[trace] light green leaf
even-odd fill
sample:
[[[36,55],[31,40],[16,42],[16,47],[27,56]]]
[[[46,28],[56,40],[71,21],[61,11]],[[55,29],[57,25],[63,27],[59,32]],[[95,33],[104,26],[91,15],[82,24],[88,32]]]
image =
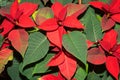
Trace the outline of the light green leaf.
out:
[[[34,69],[33,74],[40,73],[45,73],[48,69],[49,67],[47,65],[48,62],[53,55],[54,54],[48,54],[45,58],[38,63],[36,65]]]
[[[72,32],[71,32],[67,34],[66,33],[63,37],[63,45],[65,49],[77,58],[85,64],[86,64],[87,49],[86,41],[86,37],[80,32],[78,31],[74,31]]]
[[[94,11],[91,7],[89,7],[82,20],[83,20],[83,22],[86,28],[85,27],[85,31],[87,38],[88,39],[94,42],[96,42],[102,38],[102,31],[100,23],[100,21],[98,20]]]
[[[46,37],[46,36],[39,32],[33,32],[35,33],[31,33],[29,37],[29,43],[28,48],[25,55],[23,62],[23,67],[24,67],[29,64],[32,63],[36,62],[43,58],[47,53],[49,49],[49,43]]]
[[[87,76],[87,72],[82,68],[80,68],[82,67],[78,68],[76,74],[75,73],[75,78],[78,80],[85,80],[86,76]]]

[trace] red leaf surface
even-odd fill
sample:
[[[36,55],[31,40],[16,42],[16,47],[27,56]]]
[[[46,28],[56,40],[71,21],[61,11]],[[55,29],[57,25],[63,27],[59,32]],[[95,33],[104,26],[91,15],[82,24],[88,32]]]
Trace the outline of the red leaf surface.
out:
[[[64,7],[61,3],[57,2],[56,2],[51,6],[53,7],[51,7],[54,13],[55,17],[58,17],[60,12]]]
[[[112,19],[117,22],[120,23],[120,14],[113,14],[115,15],[111,16]]]
[[[65,58],[64,57],[64,52],[60,51],[62,52],[60,52],[53,57],[49,62],[47,65],[50,66],[57,66],[64,62]]]
[[[58,66],[60,70],[60,71],[64,77],[65,77],[69,80],[72,78],[76,70],[77,66],[77,64],[75,60],[70,56],[64,55],[65,57],[65,59],[63,63]]]
[[[0,34],[3,36],[9,32],[14,26],[15,25],[6,19],[4,19],[4,20],[0,26],[2,33]],[[2,31],[2,30],[3,30],[4,31]]]
[[[58,27],[57,20],[55,18],[51,18],[49,19],[48,19],[39,26],[37,27],[39,28],[46,31],[53,31],[57,29]]]
[[[93,47],[91,46],[95,43],[93,42],[92,42],[89,40],[86,41],[87,45],[87,48]]]
[[[99,49],[101,48],[91,48],[93,49],[88,50],[87,59],[87,61],[93,64],[97,65],[104,64],[106,61],[106,57],[104,53],[105,52]]]
[[[118,80],[118,76],[120,71],[119,67],[119,63],[116,57],[110,56],[108,56],[106,60],[106,67],[110,74],[114,77],[115,77],[116,80]]]
[[[19,29],[17,30],[13,30],[9,33],[8,38],[11,42],[12,46],[23,56],[24,56],[24,54],[27,48],[28,44],[28,33],[23,29]]]
[[[102,41],[100,41],[100,45],[107,51],[109,52],[110,49],[114,47],[113,46],[117,44],[117,32],[116,31],[112,29],[112,30],[109,31],[104,34]]]
[[[20,15],[19,22],[17,23],[20,27],[27,28],[28,28],[36,26],[34,22],[30,17],[26,15],[22,15],[21,17]]]
[[[48,74],[38,79],[39,80],[58,80],[57,76],[50,74]]]
[[[1,50],[0,53],[0,73],[4,70],[5,66],[9,60],[9,57],[12,56],[13,51],[7,48],[5,48]]]
[[[25,15],[29,16],[38,8],[38,4],[36,4],[28,2],[25,2],[19,5],[19,11],[23,11],[23,15]]]
[[[66,17],[67,11],[67,7],[64,7],[59,13],[58,17],[60,21],[63,21]]]
[[[62,35],[66,34],[65,33],[65,31],[63,27],[62,26],[60,27],[55,31],[49,32],[47,32],[47,36],[51,43],[52,43],[61,49],[62,47]]]
[[[102,30],[105,31],[110,29],[115,25],[115,21],[113,19],[109,18],[108,19],[106,15],[105,14],[102,18]]]
[[[66,17],[65,21],[63,23],[64,26],[72,28],[83,29],[84,27],[80,21],[79,20],[78,21],[76,17],[72,16],[67,16],[69,17]]]
[[[106,5],[102,2],[96,1],[91,1],[93,2],[89,2],[89,4],[96,8],[103,10],[103,5]]]
[[[88,5],[84,4],[80,4],[68,3],[70,4],[66,4],[67,8],[67,16],[72,16],[76,17],[76,18],[86,10]]]
[[[11,6],[10,11],[10,15],[13,16],[11,17],[15,19],[15,18],[17,14],[16,13],[18,9],[19,3],[18,5],[18,0],[15,0]]]

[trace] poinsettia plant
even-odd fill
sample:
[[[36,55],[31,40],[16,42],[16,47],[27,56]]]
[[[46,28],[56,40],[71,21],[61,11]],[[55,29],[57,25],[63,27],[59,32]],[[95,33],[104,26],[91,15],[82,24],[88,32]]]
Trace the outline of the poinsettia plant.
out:
[[[120,0],[4,0],[0,1],[0,79],[5,80],[98,80],[120,80],[119,75],[120,77]]]

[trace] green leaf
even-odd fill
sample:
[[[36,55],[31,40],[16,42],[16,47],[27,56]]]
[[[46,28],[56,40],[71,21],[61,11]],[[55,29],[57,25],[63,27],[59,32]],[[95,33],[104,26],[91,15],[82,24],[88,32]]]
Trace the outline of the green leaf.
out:
[[[85,79],[87,75],[86,71],[82,68],[80,68],[82,67],[78,68],[76,74],[75,73],[75,78],[78,80],[85,80]]]
[[[68,3],[72,3],[73,0],[57,0],[59,2],[63,4],[64,5]],[[51,0],[51,1],[53,4],[56,0]]]
[[[87,49],[86,41],[86,37],[80,32],[78,31],[74,31],[72,32],[71,32],[67,34],[66,33],[63,37],[63,45],[65,49],[77,58],[85,64],[86,64]]]
[[[21,76],[20,75],[18,67],[19,69],[19,62],[15,59],[14,58],[11,66],[7,68],[8,75],[10,76],[11,80],[22,80]]]
[[[35,33],[31,33],[29,37],[29,43],[28,48],[25,55],[23,62],[23,67],[24,67],[29,64],[32,63],[36,62],[44,57],[47,53],[49,49],[49,43],[46,37],[46,36],[39,32],[33,32]]]
[[[30,2],[39,4],[41,0],[22,0],[19,2],[23,3],[21,2]]]
[[[95,12],[94,11],[91,7],[89,7],[82,20],[83,20],[83,22],[86,28],[85,31],[87,38],[88,39],[94,42],[96,42],[102,38],[102,31],[100,23],[96,16]]]
[[[0,34],[0,46],[2,46],[2,44],[4,40],[4,39]]]
[[[87,77],[87,80],[101,80],[101,78],[94,72],[90,72]]]
[[[112,76],[107,76],[109,77],[105,80],[114,80]]]
[[[19,69],[20,73],[26,77],[26,78],[30,80],[33,76],[32,71],[33,73],[34,67],[34,65],[31,65],[26,68],[23,70],[22,69],[22,64],[23,66],[22,62],[19,67]]]
[[[42,60],[38,63],[36,65],[34,69],[33,74],[40,73],[44,73],[48,70],[49,66],[48,68],[47,64],[52,56],[54,55],[50,53],[51,54],[49,54]]]

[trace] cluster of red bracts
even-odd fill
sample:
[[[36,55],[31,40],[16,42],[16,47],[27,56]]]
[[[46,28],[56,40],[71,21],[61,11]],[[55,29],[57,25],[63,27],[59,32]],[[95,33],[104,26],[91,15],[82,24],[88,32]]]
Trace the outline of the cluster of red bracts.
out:
[[[7,13],[3,12],[2,15],[6,17],[0,26],[1,32],[0,34],[5,38],[5,40],[1,48],[0,55],[1,57],[1,53],[2,53],[6,54],[3,56],[10,56],[6,53],[10,54],[12,50],[11,51],[8,47],[12,45],[23,57],[28,45],[28,34],[26,30],[26,29],[31,28],[36,26],[40,29],[45,31],[47,37],[51,44],[50,46],[54,47],[53,51],[57,52],[55,56],[51,59],[47,65],[48,66],[58,66],[59,70],[58,76],[57,76],[50,74],[46,75],[41,78],[41,80],[65,80],[65,78],[69,80],[76,80],[72,78],[75,73],[77,68],[77,63],[76,58],[65,50],[62,45],[62,36],[70,31],[69,29],[75,30],[78,29],[79,31],[84,30],[83,24],[76,18],[80,15],[87,9],[87,5],[77,4],[67,4],[64,6],[60,3],[59,2],[55,2],[51,7],[54,17],[46,19],[45,18],[43,22],[39,22],[39,20],[35,20],[35,22],[30,18],[33,13],[37,10],[38,6],[38,5],[33,3],[27,2],[25,2],[21,4],[18,3],[18,0],[15,0],[11,7],[10,8],[10,13]],[[104,31],[104,35],[102,39],[96,43],[99,44],[99,47],[88,50],[88,62],[98,65],[99,64],[106,64],[106,67],[109,73],[117,80],[118,80],[118,76],[120,72],[120,68],[119,64],[120,58],[120,46],[117,42],[117,37],[118,33],[112,28],[115,24],[115,22],[120,22],[120,10],[118,6],[120,6],[120,1],[118,0],[112,0],[111,4],[106,4],[102,2],[96,1],[90,2],[90,5],[94,7],[99,9],[104,12],[104,14],[102,18],[102,30]],[[86,41],[88,44],[88,48],[91,47],[94,42]],[[71,5],[74,9],[72,12]],[[96,56],[91,56],[91,54],[93,54]],[[68,74],[69,71],[73,73]],[[69,65],[73,65],[72,67]],[[66,72],[65,68],[67,68]],[[100,55],[95,55],[98,54]]]

